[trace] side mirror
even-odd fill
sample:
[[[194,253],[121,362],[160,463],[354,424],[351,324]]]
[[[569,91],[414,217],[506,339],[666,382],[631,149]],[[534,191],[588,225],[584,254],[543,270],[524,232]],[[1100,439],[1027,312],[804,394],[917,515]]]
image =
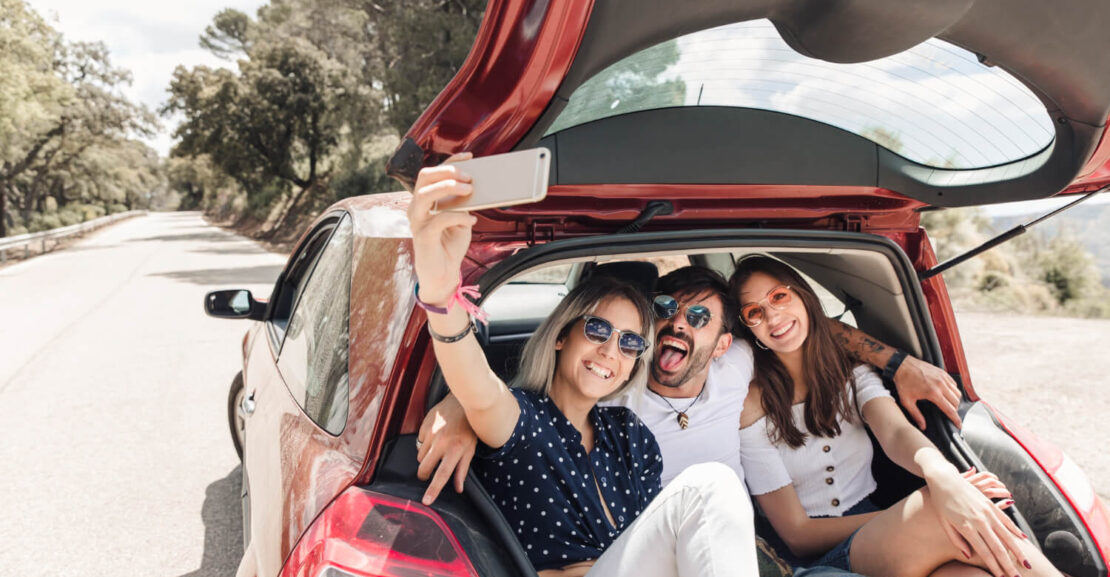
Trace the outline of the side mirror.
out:
[[[210,291],[205,297],[204,304],[206,313],[212,317],[233,319],[240,318],[247,318],[253,320],[263,320],[266,308],[266,303],[255,300],[249,290],[241,289]]]

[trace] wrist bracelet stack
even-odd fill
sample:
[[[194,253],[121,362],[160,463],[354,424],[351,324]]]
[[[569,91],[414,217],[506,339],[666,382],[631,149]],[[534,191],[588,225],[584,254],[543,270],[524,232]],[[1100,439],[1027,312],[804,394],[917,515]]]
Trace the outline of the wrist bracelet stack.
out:
[[[884,380],[893,380],[894,376],[907,356],[906,352],[902,350],[896,350],[886,364],[882,371],[881,376]]]
[[[417,305],[421,308],[430,313],[445,315],[449,313],[452,304],[458,301],[468,310],[468,321],[466,327],[455,335],[439,335],[428,326],[428,331],[431,337],[436,341],[444,343],[453,343],[461,340],[474,330],[474,322],[468,305],[481,312],[478,308],[462,297],[472,294],[468,291],[474,287],[462,287],[460,277],[460,286],[446,306],[438,306],[427,303],[419,298],[419,282],[414,286],[414,295]],[[480,297],[475,289],[472,293]]]

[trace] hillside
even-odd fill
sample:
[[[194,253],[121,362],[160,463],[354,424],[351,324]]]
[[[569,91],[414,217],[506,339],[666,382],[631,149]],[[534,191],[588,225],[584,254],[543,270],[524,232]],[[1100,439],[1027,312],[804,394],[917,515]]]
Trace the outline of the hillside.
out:
[[[1046,239],[1062,234],[1068,236],[1080,242],[1093,256],[1100,272],[1103,285],[1110,287],[1110,204],[1095,205],[1091,204],[1083,204],[1039,224],[1027,234],[1042,234]],[[998,232],[1005,231],[1018,224],[1025,223],[1041,214],[999,217],[989,219],[991,226]]]

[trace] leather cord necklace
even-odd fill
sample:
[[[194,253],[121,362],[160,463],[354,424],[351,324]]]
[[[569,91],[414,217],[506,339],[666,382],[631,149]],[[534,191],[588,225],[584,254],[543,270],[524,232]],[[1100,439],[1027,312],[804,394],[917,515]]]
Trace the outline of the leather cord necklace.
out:
[[[683,410],[679,410],[670,402],[668,398],[649,388],[648,386],[648,390],[660,397],[669,407],[673,411],[677,414],[676,419],[681,429],[686,430],[689,424],[689,418],[687,413],[700,398],[707,385],[703,384],[702,388],[692,402]]]

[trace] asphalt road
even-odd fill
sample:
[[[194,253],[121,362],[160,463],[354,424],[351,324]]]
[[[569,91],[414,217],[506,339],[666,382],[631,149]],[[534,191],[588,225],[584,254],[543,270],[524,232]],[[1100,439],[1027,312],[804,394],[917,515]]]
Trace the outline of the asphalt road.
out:
[[[230,441],[226,417],[227,388],[239,365],[239,344],[248,322],[211,319],[202,313],[202,297],[208,290],[243,287],[267,296],[285,258],[205,223],[197,213],[153,214],[107,228],[63,250],[0,270],[0,436],[0,575],[220,576],[233,574],[241,556],[240,467]],[[1099,321],[960,313],[958,318],[976,389],[984,398],[1039,435],[1062,446],[1086,471],[1103,499],[1110,502],[1110,460],[1105,449],[1110,436],[1104,422],[1110,411],[1110,356],[1101,351],[1110,338],[1110,321]]]
[[[197,212],[142,216],[100,231],[64,250],[0,269],[0,412],[0,575],[74,575],[210,576],[233,574],[242,554],[239,501],[240,469],[230,440],[226,416],[227,390],[239,366],[239,345],[248,323],[205,317],[201,299],[208,290],[245,287],[266,297],[285,260],[248,241],[206,224]]]

